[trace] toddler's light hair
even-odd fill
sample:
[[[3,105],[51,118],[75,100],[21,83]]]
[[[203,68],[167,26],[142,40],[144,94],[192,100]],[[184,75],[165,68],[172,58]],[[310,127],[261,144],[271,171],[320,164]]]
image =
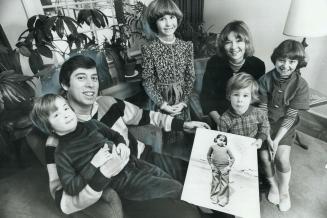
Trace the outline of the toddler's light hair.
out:
[[[56,99],[61,98],[65,100],[66,101],[62,96],[55,94],[47,94],[43,96],[35,99],[33,108],[30,114],[31,122],[32,120],[33,125],[44,133],[48,135],[54,134],[53,133],[53,129],[49,121],[49,118],[51,114],[58,110],[57,106],[55,104]]]
[[[230,100],[231,92],[235,90],[238,90],[246,88],[251,87],[251,91],[252,103],[255,102],[259,101],[259,96],[258,91],[259,87],[257,82],[256,81],[253,77],[253,76],[249,74],[244,72],[241,72],[234,75],[234,76],[230,78],[227,84],[226,97],[229,101]]]

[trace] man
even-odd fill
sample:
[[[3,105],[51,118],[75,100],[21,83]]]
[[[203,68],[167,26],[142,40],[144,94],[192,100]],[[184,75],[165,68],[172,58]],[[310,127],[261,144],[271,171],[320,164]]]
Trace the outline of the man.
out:
[[[148,146],[143,143],[136,140],[133,135],[129,133],[127,125],[144,125],[151,124],[164,129],[165,131],[178,130],[183,130],[191,132],[198,128],[210,128],[206,123],[192,121],[186,122],[158,112],[143,110],[136,106],[128,102],[116,99],[110,96],[102,96],[98,97],[99,82],[95,62],[90,58],[81,55],[77,55],[66,61],[62,66],[59,77],[59,81],[65,93],[64,94],[80,121],[86,121],[92,119],[96,119],[104,123],[114,130],[120,133],[124,138],[132,153],[144,160],[148,160],[162,168],[173,177],[181,180],[185,172],[183,161],[151,152]],[[47,164],[50,183],[50,191],[63,212],[69,214],[87,208],[85,211],[90,210],[87,207],[98,201],[103,193],[94,191],[91,187],[87,186],[80,192],[78,196],[69,196],[63,191],[56,171],[56,167],[53,159],[55,149],[57,142],[57,138],[51,137],[47,140],[46,146]],[[114,199],[109,199],[112,195],[105,195],[106,202],[118,201]],[[120,165],[115,164],[118,168],[122,169],[126,164],[123,160]],[[142,154],[146,150],[146,155]]]

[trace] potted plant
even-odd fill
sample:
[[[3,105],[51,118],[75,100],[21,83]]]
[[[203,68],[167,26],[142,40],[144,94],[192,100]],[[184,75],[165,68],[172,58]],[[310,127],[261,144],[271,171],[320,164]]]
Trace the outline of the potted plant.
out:
[[[115,0],[114,3],[115,12],[116,16],[117,24],[110,27],[112,30],[112,36],[110,40],[106,40],[104,46],[106,50],[113,60],[116,68],[120,75],[124,75],[125,77],[129,77],[134,75],[136,64],[136,60],[131,53],[131,48],[137,39],[141,39],[145,37],[143,33],[143,15],[146,8],[145,4],[139,1],[137,1],[135,5],[130,4],[120,0]]]
[[[64,59],[77,54],[85,54],[104,64],[106,58],[101,45],[97,44],[93,35],[90,37],[83,33],[78,33],[78,27],[85,23],[88,25],[94,25],[99,28],[107,26],[108,22],[107,16],[98,9],[80,9],[76,20],[68,16],[65,16],[62,10],[58,9],[58,15],[56,16],[35,15],[28,19],[27,24],[27,29],[20,35],[16,44],[18,50],[21,55],[28,57],[30,67],[35,76],[42,78],[47,74],[54,73],[54,67],[50,65],[45,65],[42,57],[53,58],[54,53],[58,54]],[[108,67],[106,64],[105,69],[100,69],[99,75],[100,83],[100,89],[110,86],[111,80],[110,76],[108,73]],[[66,43],[66,48],[64,48],[57,46],[57,42]]]

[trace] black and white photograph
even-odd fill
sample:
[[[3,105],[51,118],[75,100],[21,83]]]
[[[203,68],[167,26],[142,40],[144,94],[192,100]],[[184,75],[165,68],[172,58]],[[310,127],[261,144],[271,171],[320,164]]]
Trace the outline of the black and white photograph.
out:
[[[229,213],[239,217],[250,218],[260,218],[260,211],[258,181],[257,158],[257,149],[252,144],[255,139],[218,131],[208,130],[202,130],[198,129],[196,133],[187,173],[183,189],[182,200],[204,207]],[[215,152],[222,153],[222,151],[216,151],[215,147],[220,146],[221,140],[229,150],[233,157],[227,157],[227,164],[224,163],[225,158],[222,158],[223,154],[216,154],[216,157],[220,157],[217,161],[213,160],[208,161],[208,151],[211,151],[211,160],[215,156]],[[220,176],[216,178],[218,173]],[[214,151],[212,152],[212,146]]]
[[[0,0],[0,218],[201,218],[326,218],[327,210],[327,26],[327,0],[68,0]]]

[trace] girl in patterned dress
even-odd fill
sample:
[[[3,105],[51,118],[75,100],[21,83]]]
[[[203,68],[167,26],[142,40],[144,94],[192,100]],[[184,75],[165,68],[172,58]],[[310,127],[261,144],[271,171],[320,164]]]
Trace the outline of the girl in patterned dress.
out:
[[[157,35],[156,39],[142,47],[143,63],[143,70],[142,74],[143,84],[145,91],[149,97],[149,109],[156,110],[184,119],[186,121],[190,120],[190,113],[188,105],[189,98],[193,88],[195,77],[193,62],[193,46],[192,42],[186,42],[180,39],[176,38],[174,33],[180,24],[183,17],[182,13],[176,4],[170,0],[154,0],[149,5],[147,9],[147,20],[152,31],[154,31]],[[179,140],[182,133],[173,132],[168,135],[164,133],[164,143],[173,143]]]

